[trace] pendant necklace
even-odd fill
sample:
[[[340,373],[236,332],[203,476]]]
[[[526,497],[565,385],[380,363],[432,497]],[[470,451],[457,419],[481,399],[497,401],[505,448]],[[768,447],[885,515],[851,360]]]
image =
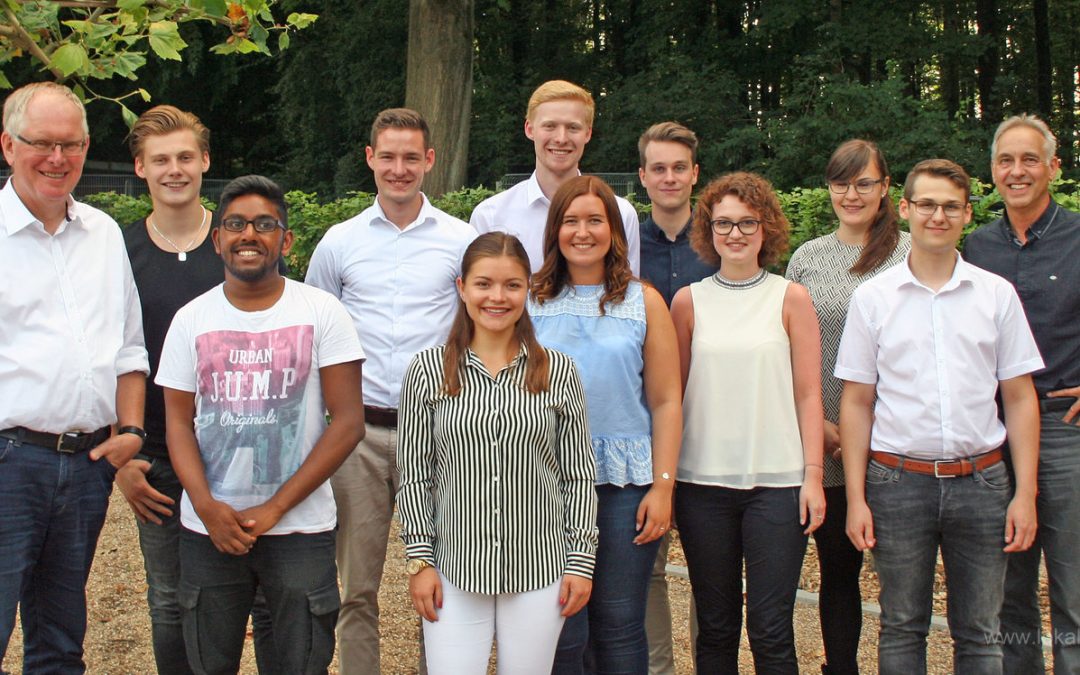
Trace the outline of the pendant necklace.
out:
[[[202,205],[202,219],[194,237],[182,248],[175,243],[160,230],[152,221],[151,216],[147,216],[147,221],[156,234],[174,248],[177,254],[177,258],[181,263],[187,261],[187,253],[199,238],[203,228],[206,224],[208,212]]]

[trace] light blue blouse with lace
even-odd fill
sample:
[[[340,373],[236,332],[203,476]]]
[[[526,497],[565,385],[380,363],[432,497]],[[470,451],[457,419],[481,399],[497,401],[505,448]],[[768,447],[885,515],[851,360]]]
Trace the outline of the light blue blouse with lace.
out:
[[[599,312],[599,299],[603,294],[603,286],[593,285],[568,286],[557,296],[541,305],[530,300],[528,307],[540,344],[572,356],[579,371],[586,396],[592,445],[596,456],[596,484],[647,485],[652,483],[651,416],[645,400],[643,381],[643,352],[646,329],[646,318],[643,289],[639,282],[633,281],[628,288],[625,300],[617,305],[607,304],[604,316]]]

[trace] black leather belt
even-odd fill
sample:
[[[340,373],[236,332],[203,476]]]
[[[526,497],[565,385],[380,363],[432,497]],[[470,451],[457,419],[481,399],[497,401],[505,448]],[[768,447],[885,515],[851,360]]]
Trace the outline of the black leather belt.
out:
[[[15,441],[19,445],[24,443],[53,449],[60,453],[71,454],[88,451],[105,441],[111,435],[111,426],[106,426],[92,432],[67,432],[56,434],[31,430],[24,427],[14,427],[0,431],[0,437]]]
[[[1054,398],[1043,398],[1039,399],[1039,405],[1040,413],[1059,412],[1065,412],[1078,400],[1074,397],[1056,397]]]
[[[398,409],[386,408],[364,405],[365,422],[372,425],[396,429],[398,425]]]

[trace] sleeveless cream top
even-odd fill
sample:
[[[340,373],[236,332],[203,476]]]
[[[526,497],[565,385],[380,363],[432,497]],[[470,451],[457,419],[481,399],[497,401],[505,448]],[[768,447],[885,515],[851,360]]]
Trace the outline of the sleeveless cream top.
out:
[[[684,398],[684,432],[677,475],[679,481],[743,489],[758,487],[786,487],[802,485],[803,455],[794,402],[790,342],[782,320],[783,301],[789,281],[769,273],[760,282],[744,288],[727,288],[713,276],[691,285],[694,313],[690,370]]]

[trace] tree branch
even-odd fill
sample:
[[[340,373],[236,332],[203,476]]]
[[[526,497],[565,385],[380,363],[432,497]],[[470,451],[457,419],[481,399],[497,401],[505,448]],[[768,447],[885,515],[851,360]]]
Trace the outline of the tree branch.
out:
[[[13,32],[10,39],[24,48],[35,58],[41,62],[53,75],[58,82],[62,82],[65,79],[62,72],[52,66],[50,58],[31,37],[25,30],[12,10],[5,3],[4,8],[4,12],[10,24],[10,28]]]

